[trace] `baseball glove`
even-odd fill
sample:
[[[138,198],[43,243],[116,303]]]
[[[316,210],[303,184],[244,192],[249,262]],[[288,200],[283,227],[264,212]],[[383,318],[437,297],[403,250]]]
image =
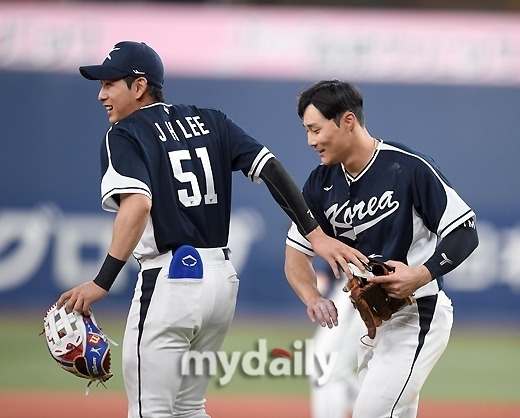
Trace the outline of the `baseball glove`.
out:
[[[369,337],[372,339],[376,336],[376,328],[382,324],[382,322],[388,320],[396,312],[405,306],[413,304],[413,299],[409,297],[402,299],[391,298],[380,284],[376,283],[371,283],[367,281],[367,277],[381,276],[391,274],[395,269],[382,262],[371,259],[366,265],[366,270],[363,272],[353,264],[349,264],[354,278],[348,280],[345,291],[350,291],[350,299],[354,306],[358,311],[367,328]]]
[[[91,380],[87,385],[87,395],[89,386],[94,382],[103,383],[112,377],[111,368],[110,341],[103,333],[97,324],[94,315],[86,316],[76,311],[67,314],[64,306],[58,310],[56,304],[49,309],[44,317],[44,331],[49,352],[54,360],[65,370],[79,377]]]

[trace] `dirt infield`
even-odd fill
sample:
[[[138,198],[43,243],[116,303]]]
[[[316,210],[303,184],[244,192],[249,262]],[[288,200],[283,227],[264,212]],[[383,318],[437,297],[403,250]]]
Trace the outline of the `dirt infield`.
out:
[[[91,418],[95,416],[106,418],[124,418],[126,414],[126,400],[123,394],[116,395],[92,394],[87,397],[80,395],[67,394],[62,396],[54,392],[37,394],[19,393],[0,393],[0,418],[69,418],[73,416],[77,418]],[[238,397],[212,396],[207,403],[207,412],[214,418],[310,418],[309,407],[309,402],[307,398]],[[520,418],[520,404],[510,405],[452,402],[438,402],[426,401],[420,404],[418,418]]]

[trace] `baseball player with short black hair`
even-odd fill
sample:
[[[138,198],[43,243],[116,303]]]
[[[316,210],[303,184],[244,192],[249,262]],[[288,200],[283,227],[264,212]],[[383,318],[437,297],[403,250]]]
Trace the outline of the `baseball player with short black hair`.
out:
[[[415,302],[404,307],[379,326],[374,338],[363,337],[358,350],[358,369],[360,389],[353,411],[353,418],[411,418],[416,416],[420,391],[427,377],[447,345],[452,326],[452,303],[443,290],[443,276],[461,264],[478,245],[474,212],[459,196],[431,158],[396,142],[387,142],[372,137],[365,128],[362,95],[354,84],[335,80],[319,82],[300,93],[297,110],[307,134],[308,145],[318,152],[322,163],[312,171],[303,188],[304,199],[324,231],[365,254],[383,258],[395,271],[386,276],[368,278],[368,282],[380,283],[390,298],[403,299],[413,295]],[[292,226],[287,239],[285,268],[288,281],[305,304],[311,319],[317,318],[332,326],[337,316],[335,306],[318,292],[311,260],[314,255],[313,246]]]
[[[117,212],[108,254],[96,278],[62,294],[56,304],[88,314],[91,304],[105,296],[131,254],[138,260],[140,269],[127,322],[123,346],[123,373],[129,404],[128,417],[207,417],[204,405],[209,373],[182,373],[182,357],[189,352],[216,352],[221,346],[233,318],[238,287],[238,280],[227,249],[231,204],[231,180],[233,171],[240,171],[254,182],[264,181],[273,197],[320,254],[339,275],[337,263],[347,269],[347,262],[360,263],[365,257],[358,251],[325,235],[311,215],[298,187],[273,154],[220,111],[188,105],[165,104],[162,89],[164,74],[163,64],[158,54],[145,43],[122,41],[113,47],[101,65],[82,66],[79,71],[86,79],[100,80],[99,100],[105,108],[111,125],[103,140],[101,148],[101,185],[102,205],[105,210]]]

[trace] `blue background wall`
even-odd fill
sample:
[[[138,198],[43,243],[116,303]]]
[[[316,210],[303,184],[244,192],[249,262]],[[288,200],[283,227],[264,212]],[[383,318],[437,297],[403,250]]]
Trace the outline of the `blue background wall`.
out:
[[[100,144],[108,125],[104,110],[96,99],[99,85],[75,75],[0,71],[2,109],[0,116],[0,308],[30,306],[43,311],[74,281],[83,282],[74,273],[65,263],[74,235],[67,232],[76,225],[107,225],[94,236],[88,236],[76,257],[85,263],[86,277],[95,273],[105,255],[105,248],[97,244],[109,229],[113,215],[104,213],[100,208],[99,188],[100,174],[98,158]],[[364,93],[367,127],[374,137],[403,142],[429,154],[437,161],[454,186],[477,213],[481,242],[479,249],[458,271],[447,278],[447,291],[454,301],[456,318],[486,320],[492,323],[508,319],[520,324],[520,270],[513,264],[520,255],[519,130],[520,88],[360,84]],[[169,78],[165,85],[166,100],[220,108],[273,151],[288,168],[300,186],[319,159],[307,146],[305,133],[295,111],[296,97],[300,89],[314,82],[292,82]],[[235,173],[234,213],[247,209],[260,216],[256,225],[250,224],[254,237],[248,239],[240,265],[241,290],[239,294],[238,313],[278,313],[305,315],[305,309],[286,283],[283,273],[284,240],[289,220],[272,199],[264,186],[251,184],[239,173]],[[135,266],[128,269],[118,288],[99,304],[104,307],[127,308],[133,287]],[[18,236],[12,220],[18,220],[24,227],[23,240]],[[39,258],[29,266],[37,253]]]

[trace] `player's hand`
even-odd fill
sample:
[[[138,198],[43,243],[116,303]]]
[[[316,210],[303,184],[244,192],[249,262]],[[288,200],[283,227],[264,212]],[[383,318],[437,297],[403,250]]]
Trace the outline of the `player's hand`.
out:
[[[349,246],[334,238],[327,236],[319,226],[305,237],[311,242],[311,244],[315,253],[328,262],[336,278],[340,279],[340,275],[339,266],[345,273],[349,280],[352,276],[351,272],[348,266],[348,261],[354,264],[364,272],[365,268],[361,261],[368,262],[368,258],[356,249]]]
[[[383,288],[387,291],[388,296],[399,299],[402,299],[409,296],[412,296],[417,289],[431,281],[431,276],[426,266],[412,267],[400,262],[390,260],[384,263],[395,268],[394,272],[388,275],[367,278],[369,282],[380,283]]]
[[[321,297],[308,304],[307,309],[307,313],[311,321],[314,322],[318,321],[321,326],[331,328],[338,325],[338,313],[336,308],[334,304],[331,300],[325,299]]]
[[[66,311],[69,313],[75,310],[82,313],[87,316],[90,315],[90,305],[95,302],[105,297],[108,292],[96,284],[92,281],[90,281],[64,292],[57,301],[57,308],[59,309],[65,304]]]

